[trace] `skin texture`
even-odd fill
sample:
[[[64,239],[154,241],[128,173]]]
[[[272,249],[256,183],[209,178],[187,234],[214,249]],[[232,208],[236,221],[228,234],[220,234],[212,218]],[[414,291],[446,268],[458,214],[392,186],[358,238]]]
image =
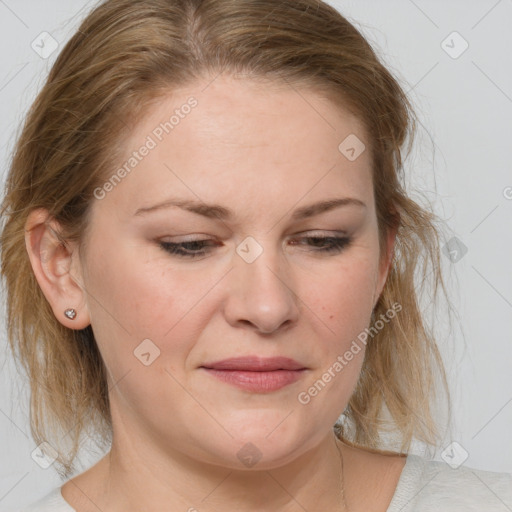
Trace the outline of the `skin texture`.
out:
[[[63,496],[77,511],[186,510],[343,510],[339,496],[340,465],[331,427],[345,408],[357,382],[364,354],[363,348],[308,404],[301,404],[297,397],[324,374],[369,324],[371,312],[385,284],[395,233],[388,234],[390,251],[380,255],[369,149],[351,162],[337,148],[352,133],[369,146],[363,126],[348,110],[341,109],[310,90],[267,84],[222,75],[172,92],[154,106],[125,143],[126,159],[145,142],[154,129],[193,95],[199,104],[158,142],[157,146],[114,188],[92,204],[90,232],[81,253],[76,245],[60,247],[43,210],[33,211],[27,223],[27,247],[36,277],[59,322],[74,330],[91,324],[108,372],[113,428],[112,451],[89,470],[64,484]],[[405,459],[373,454],[342,445],[345,474],[345,493],[350,510],[387,510]],[[216,379],[199,366],[209,362],[244,355],[291,357],[307,368],[298,381],[274,392],[248,392]],[[219,204],[234,211],[232,220],[209,218],[173,206],[134,216],[135,211],[172,198]],[[366,206],[347,205],[297,221],[290,217],[297,208],[320,201],[343,197],[359,198]],[[158,245],[158,241],[183,242],[193,239],[210,239],[205,255],[192,259],[171,255]],[[347,236],[352,241],[339,252],[321,253],[306,236]],[[159,348],[159,356],[146,366],[133,354],[145,338]],[[250,235],[264,251],[250,264],[236,250]],[[251,467],[244,466],[236,454],[254,444],[261,459]],[[68,306],[77,309],[77,317],[71,321],[62,314]]]

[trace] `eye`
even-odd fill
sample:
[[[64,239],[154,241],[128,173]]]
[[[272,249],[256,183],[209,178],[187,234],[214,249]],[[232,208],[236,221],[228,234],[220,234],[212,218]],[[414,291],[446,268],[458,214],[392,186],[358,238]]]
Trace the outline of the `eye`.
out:
[[[348,237],[324,236],[311,236],[309,237],[304,237],[298,240],[304,240],[308,241],[309,246],[315,247],[314,252],[331,253],[339,253],[346,247],[350,244],[352,238]],[[299,245],[293,241],[292,245]]]
[[[176,243],[160,241],[158,243],[160,247],[170,254],[179,257],[191,259],[207,255],[218,243],[210,239],[202,239]],[[310,236],[291,240],[290,245],[303,245],[304,243],[311,248],[312,252],[327,253],[339,253],[351,243],[351,237],[321,236]]]
[[[176,255],[180,257],[193,258],[205,255],[209,252],[204,250],[208,242],[213,242],[213,240],[207,239],[203,239],[177,243],[160,241],[159,244],[164,250],[173,255]],[[211,243],[210,246],[216,245],[215,243]]]

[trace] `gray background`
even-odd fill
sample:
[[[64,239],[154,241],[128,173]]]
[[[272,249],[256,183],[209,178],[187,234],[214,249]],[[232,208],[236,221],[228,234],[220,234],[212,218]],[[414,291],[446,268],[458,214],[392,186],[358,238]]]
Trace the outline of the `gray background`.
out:
[[[512,335],[512,170],[510,154],[512,131],[512,77],[510,51],[512,47],[512,0],[447,1],[405,0],[329,1],[359,27],[384,55],[384,59],[410,94],[421,121],[418,143],[408,165],[412,195],[419,200],[426,197],[447,224],[452,234],[460,241],[447,247],[459,250],[458,262],[443,255],[444,265],[454,277],[450,281],[451,298],[459,312],[459,324],[453,333],[448,331],[442,314],[433,318],[441,335],[440,346],[448,368],[453,396],[453,426],[435,455],[439,460],[448,444],[456,440],[464,451],[456,450],[456,456],[467,453],[465,465],[488,470],[512,472]],[[0,41],[3,49],[0,75],[0,157],[3,182],[20,121],[33,100],[57,54],[93,3],[82,0],[0,0]],[[0,512],[29,503],[62,483],[53,468],[42,469],[30,458],[35,445],[29,433],[27,410],[27,383],[15,370],[5,342],[5,328],[2,322],[0,340]],[[30,47],[45,30],[60,43],[59,48],[45,60]],[[93,463],[101,454],[87,450],[80,458],[84,468]],[[459,260],[461,243],[468,251]],[[424,193],[416,196],[413,189]]]

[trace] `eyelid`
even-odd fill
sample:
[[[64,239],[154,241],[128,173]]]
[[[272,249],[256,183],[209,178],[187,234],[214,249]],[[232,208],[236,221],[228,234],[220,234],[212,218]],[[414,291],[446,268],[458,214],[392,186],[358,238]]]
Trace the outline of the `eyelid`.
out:
[[[301,242],[306,241],[305,245],[309,246],[309,253],[323,256],[334,256],[342,253],[353,243],[353,237],[345,235],[318,235],[310,234],[308,235],[296,236],[292,238],[292,246],[303,246]],[[196,239],[178,242],[166,242],[161,240],[157,241],[159,247],[174,257],[181,260],[186,261],[200,260],[206,258],[212,253],[215,243],[207,243],[210,242],[215,242],[211,239],[206,239]],[[193,244],[196,243],[202,245],[199,251],[195,251],[184,247],[188,244]],[[309,240],[313,240],[320,241],[321,244],[328,244],[327,246],[319,247],[307,242]]]
[[[195,242],[219,241],[219,237],[212,237],[211,235],[207,235],[203,233],[196,233],[198,234],[184,235],[177,235],[174,237],[169,236],[170,240],[166,240],[167,237],[163,237],[158,241],[172,243],[180,243]],[[348,237],[349,235],[348,231],[344,230],[332,230],[313,229],[296,232],[286,238],[301,236],[304,237]]]
[[[314,236],[318,233],[321,236],[347,236],[349,235],[348,231],[344,230],[335,230],[309,229],[311,230],[306,230],[295,233],[291,236],[296,236],[300,235],[304,236],[304,234],[306,234],[310,236]]]

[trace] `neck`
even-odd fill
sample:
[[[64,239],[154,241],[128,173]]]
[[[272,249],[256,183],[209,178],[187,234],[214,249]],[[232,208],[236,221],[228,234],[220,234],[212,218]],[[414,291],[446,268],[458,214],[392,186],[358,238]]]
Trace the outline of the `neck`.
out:
[[[325,509],[335,511],[344,511],[341,495],[340,470],[340,455],[335,445],[334,434],[330,431],[320,443],[283,465],[270,469],[250,469],[240,470],[207,463],[178,451],[151,444],[146,441],[138,443],[135,436],[118,431],[113,440],[111,451],[97,465],[101,476],[96,479],[95,503],[100,509],[112,511],[159,510],[209,511],[230,509],[245,512],[268,510],[290,511]]]

